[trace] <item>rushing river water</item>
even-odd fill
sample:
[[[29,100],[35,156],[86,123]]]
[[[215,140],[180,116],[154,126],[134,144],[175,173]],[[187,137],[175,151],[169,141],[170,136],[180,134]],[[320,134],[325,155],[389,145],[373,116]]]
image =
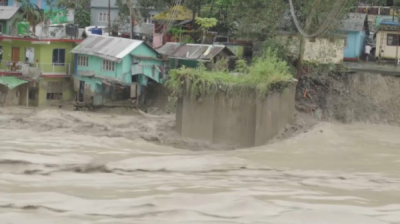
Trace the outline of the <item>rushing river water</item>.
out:
[[[323,123],[308,132],[282,142],[255,148],[230,151],[190,151],[155,145],[142,140],[129,140],[125,138],[96,137],[89,135],[56,132],[44,133],[26,129],[0,129],[0,224],[55,224],[106,223],[110,224],[129,223],[149,224],[174,223],[208,224],[215,223],[328,224],[365,224],[400,223],[400,128],[374,125],[340,125]]]

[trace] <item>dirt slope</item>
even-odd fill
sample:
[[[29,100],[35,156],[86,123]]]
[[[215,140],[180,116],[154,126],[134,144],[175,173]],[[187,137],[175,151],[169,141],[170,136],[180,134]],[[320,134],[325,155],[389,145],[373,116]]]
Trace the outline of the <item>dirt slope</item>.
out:
[[[300,78],[297,88],[296,101],[296,106],[299,111],[311,113],[318,119],[331,121],[335,120],[346,123],[357,122],[386,123],[394,125],[400,125],[400,76],[395,76],[366,73],[330,73],[332,74],[321,76],[305,76]]]

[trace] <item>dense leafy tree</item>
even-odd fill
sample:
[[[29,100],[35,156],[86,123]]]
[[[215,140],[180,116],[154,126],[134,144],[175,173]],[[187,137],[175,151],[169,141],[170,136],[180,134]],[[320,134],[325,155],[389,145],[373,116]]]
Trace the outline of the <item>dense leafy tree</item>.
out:
[[[25,20],[29,22],[32,27],[33,34],[34,32],[35,34],[36,26],[36,25],[43,21],[44,15],[43,10],[42,10],[34,3],[30,2],[30,0],[16,0],[19,4],[23,12],[23,16]],[[17,21],[22,19],[23,18],[19,17],[12,22],[15,23],[15,24],[21,21]]]
[[[90,0],[73,0],[75,1],[67,0],[46,0],[47,4],[50,6],[50,10],[49,14],[53,13],[53,10],[58,9],[64,9],[64,10],[73,8],[74,10],[75,8],[75,12],[74,16],[75,20],[74,22],[81,28],[85,28],[84,27],[90,26],[91,22],[90,5]]]

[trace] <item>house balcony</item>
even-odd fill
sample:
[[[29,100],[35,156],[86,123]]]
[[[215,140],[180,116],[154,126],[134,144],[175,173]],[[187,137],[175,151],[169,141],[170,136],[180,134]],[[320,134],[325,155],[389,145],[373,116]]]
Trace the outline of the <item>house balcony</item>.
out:
[[[16,68],[12,70],[12,63],[4,62],[2,62],[0,68],[0,75],[29,75],[27,74],[33,75],[33,73],[35,73],[40,72],[38,73],[42,76],[57,77],[70,76],[71,74],[71,64],[67,63],[39,63],[31,64],[19,62],[16,62]]]

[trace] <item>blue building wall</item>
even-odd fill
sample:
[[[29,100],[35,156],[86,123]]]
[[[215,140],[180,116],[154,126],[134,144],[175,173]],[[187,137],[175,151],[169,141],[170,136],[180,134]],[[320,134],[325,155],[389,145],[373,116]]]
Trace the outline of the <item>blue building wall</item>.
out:
[[[347,60],[358,60],[360,57],[362,55],[365,43],[365,38],[366,34],[365,31],[358,32],[354,31],[352,32],[348,32],[347,35],[347,45],[344,49],[344,58]]]
[[[45,0],[30,0],[30,2],[36,4],[39,8],[44,9],[49,9],[51,8],[47,5]],[[8,0],[8,6],[17,6],[16,1],[17,0]]]

